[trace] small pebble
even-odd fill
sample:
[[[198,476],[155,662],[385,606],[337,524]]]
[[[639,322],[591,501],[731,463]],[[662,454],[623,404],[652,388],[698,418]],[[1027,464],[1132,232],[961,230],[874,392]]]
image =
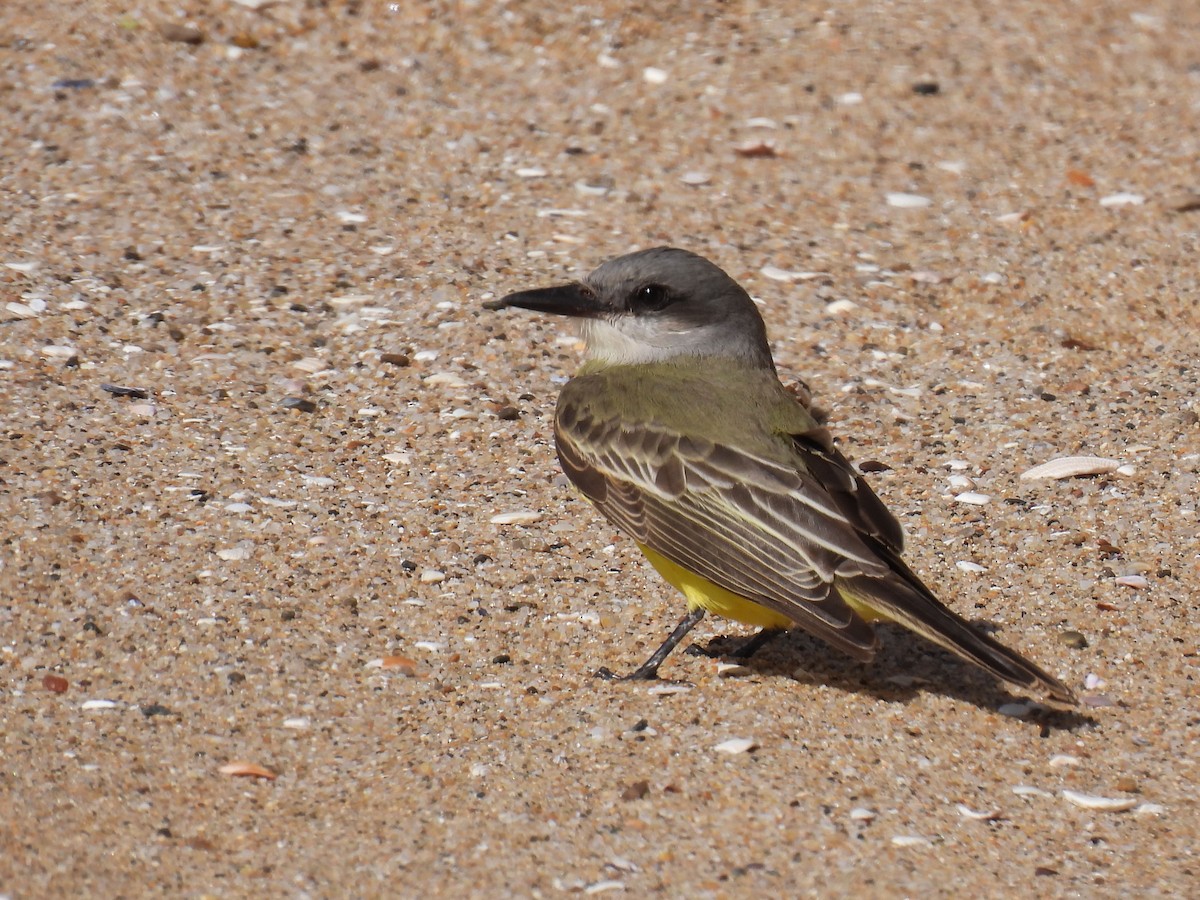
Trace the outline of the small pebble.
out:
[[[648,781],[643,779],[631,783],[624,789],[621,795],[621,801],[630,802],[645,798],[650,792],[650,786]]]
[[[1087,637],[1080,632],[1075,630],[1067,630],[1060,633],[1059,638],[1060,642],[1073,649],[1086,649],[1088,645]]]
[[[647,83],[658,85],[665,83],[668,79],[668,73],[661,69],[653,67],[648,67],[643,70],[643,78]]]
[[[54,693],[65,693],[69,688],[69,683],[67,679],[59,675],[49,673],[42,677],[42,684],[45,689]]]
[[[850,810],[849,817],[852,821],[859,822],[868,823],[874,820],[878,814],[875,810],[863,807],[857,807]]]
[[[280,405],[287,409],[293,409],[307,413],[314,413],[317,409],[317,405],[310,399],[293,396],[289,396],[280,401]]]
[[[1140,789],[1138,782],[1132,776],[1121,776],[1116,782],[1114,786],[1117,790],[1128,793],[1138,793]]]
[[[986,572],[987,568],[971,561],[957,561],[955,564],[957,568],[963,571],[973,573],[979,573]]]
[[[706,173],[697,171],[689,171],[682,175],[680,180],[685,184],[692,186],[699,186],[707,184],[711,181],[711,176]]]
[[[439,570],[430,569],[422,572],[420,576],[421,583],[434,584],[443,582],[446,578],[446,574]]]
[[[203,43],[205,37],[203,32],[198,27],[177,23],[164,23],[159,25],[158,32],[167,41],[183,43],[195,46]]]

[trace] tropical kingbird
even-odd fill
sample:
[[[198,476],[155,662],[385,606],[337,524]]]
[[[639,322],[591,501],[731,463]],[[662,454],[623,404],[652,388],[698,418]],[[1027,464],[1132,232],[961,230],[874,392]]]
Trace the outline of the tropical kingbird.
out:
[[[558,458],[571,481],[613,523],[633,539],[660,574],[685,595],[689,612],[660,648],[630,678],[656,678],[658,666],[708,611],[763,629],[750,644],[756,647],[768,636],[798,625],[860,661],[870,661],[879,645],[872,622],[895,621],[1008,682],[1074,704],[1074,693],[1055,677],[973,627],[941,603],[902,560],[902,527],[834,444],[830,433],[779,382],[761,316],[748,294],[718,266],[688,251],[662,246],[612,259],[575,284],[512,293],[485,305],[494,309],[514,307],[579,319],[588,359],[560,393],[554,422]]]

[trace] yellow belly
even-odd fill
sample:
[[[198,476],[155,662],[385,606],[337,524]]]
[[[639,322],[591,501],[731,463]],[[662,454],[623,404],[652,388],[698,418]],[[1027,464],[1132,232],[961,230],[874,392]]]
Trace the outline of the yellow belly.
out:
[[[662,577],[685,595],[689,609],[702,608],[709,612],[750,625],[764,628],[785,629],[795,624],[789,618],[733,593],[674,563],[644,545],[639,544],[639,548]]]

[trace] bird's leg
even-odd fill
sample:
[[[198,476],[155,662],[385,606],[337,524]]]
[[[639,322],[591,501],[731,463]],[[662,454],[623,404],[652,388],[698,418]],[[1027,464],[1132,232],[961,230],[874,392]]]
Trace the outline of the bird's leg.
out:
[[[626,676],[621,680],[654,680],[658,678],[657,670],[667,657],[686,636],[705,616],[705,610],[699,606],[688,612],[663,643],[651,656],[646,662],[633,672]],[[606,670],[601,670],[600,674],[605,677],[612,677]]]
[[[742,643],[728,655],[736,659],[748,660],[766,645],[787,630],[779,628],[762,628],[759,632]]]

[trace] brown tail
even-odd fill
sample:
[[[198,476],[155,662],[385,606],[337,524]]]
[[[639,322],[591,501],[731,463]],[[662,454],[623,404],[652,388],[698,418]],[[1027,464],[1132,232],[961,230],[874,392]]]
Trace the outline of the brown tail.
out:
[[[839,593],[852,606],[861,607],[899,623],[936,644],[977,665],[1003,680],[1020,687],[1041,692],[1058,702],[1074,705],[1078,702],[1071,689],[1030,661],[975,628],[941,603],[894,553],[881,553],[887,559],[897,577],[875,578],[862,575],[836,579],[835,585]]]

